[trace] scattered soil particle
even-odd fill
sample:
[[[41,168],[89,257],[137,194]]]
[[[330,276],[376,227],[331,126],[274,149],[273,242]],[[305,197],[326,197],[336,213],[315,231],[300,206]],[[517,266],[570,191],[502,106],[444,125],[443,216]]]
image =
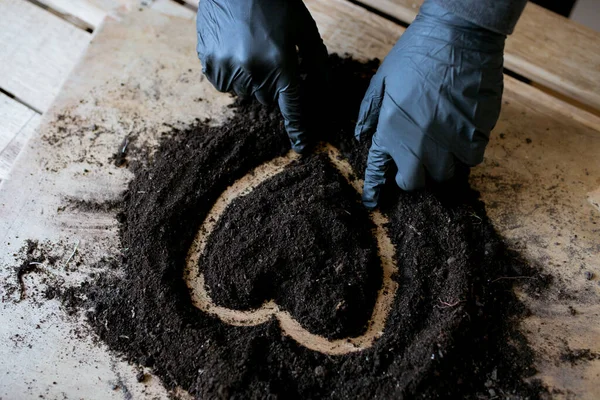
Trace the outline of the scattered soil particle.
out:
[[[71,316],[77,313],[84,302],[82,296],[89,286],[89,282],[85,281],[79,286],[75,287],[70,286],[64,287],[59,284],[50,284],[45,290],[43,294],[46,300],[59,299],[61,302],[67,315]]]
[[[107,200],[102,202],[81,200],[79,199],[68,198],[66,200],[70,208],[76,209],[80,211],[91,212],[99,212],[106,213],[114,211],[120,208],[122,204],[121,199],[117,199]]]
[[[594,278],[594,273],[590,271],[586,271],[584,275],[587,280],[593,280]]]
[[[18,279],[20,290],[20,301],[25,298],[25,285],[23,281],[23,276],[28,273],[38,271],[39,269],[37,265],[32,262],[21,265],[16,268],[17,279]]]
[[[587,361],[600,360],[600,353],[593,352],[589,349],[572,349],[567,347],[567,348],[560,356],[561,361],[572,363],[570,364],[575,365],[582,361]]]
[[[515,328],[526,311],[511,289],[523,275],[534,281],[536,273],[505,247],[493,228],[476,193],[468,189],[464,173],[456,183],[414,193],[402,193],[392,183],[384,188],[382,211],[389,219],[389,235],[396,248],[399,287],[383,334],[370,349],[342,356],[330,356],[309,350],[282,334],[276,319],[253,327],[230,326],[192,306],[183,275],[187,252],[196,233],[217,197],[233,182],[266,161],[286,153],[289,146],[279,111],[254,102],[236,101],[236,116],[218,128],[199,122],[185,131],[175,130],[161,144],[150,165],[137,169],[123,200],[121,239],[125,254],[114,263],[124,273],[118,277],[104,275],[82,290],[87,298],[88,320],[101,339],[129,360],[151,368],[168,388],[181,387],[198,398],[493,398],[538,398],[542,389],[538,380],[526,384],[522,378],[533,376],[532,355],[525,338]],[[207,286],[220,302],[247,309],[273,296],[313,330],[334,338],[362,329],[380,270],[373,260],[373,239],[367,236],[369,222],[356,197],[319,156],[308,156],[230,206],[209,239],[211,244],[200,261],[210,278]],[[354,141],[353,130],[360,103],[378,61],[362,64],[332,56],[332,99],[326,99],[329,124],[313,134],[337,146],[359,176],[363,174],[370,140]],[[343,297],[352,313],[331,314],[331,305]],[[341,287],[350,280],[356,287],[351,293],[365,301],[353,301]],[[331,270],[340,260],[344,265],[339,280]],[[350,219],[341,207],[355,215]]]
[[[29,273],[41,271],[40,266],[47,262],[50,265],[54,265],[58,261],[56,257],[47,255],[39,249],[38,241],[26,240],[25,244],[20,252],[23,258],[21,264],[15,268],[16,276],[18,284],[19,296],[19,301],[22,301],[26,296],[26,288],[23,279],[24,276]],[[8,286],[6,288],[8,292],[13,293]]]
[[[140,370],[136,375],[136,380],[141,383],[145,381],[146,379],[146,375],[143,370]]]

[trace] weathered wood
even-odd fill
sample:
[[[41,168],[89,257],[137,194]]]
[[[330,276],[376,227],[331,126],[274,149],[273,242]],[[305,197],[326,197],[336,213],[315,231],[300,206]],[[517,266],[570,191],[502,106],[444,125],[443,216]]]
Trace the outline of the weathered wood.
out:
[[[0,252],[0,264],[12,266],[12,256],[27,239],[47,240],[55,247],[70,255],[75,242],[79,241],[78,266],[65,281],[67,285],[97,259],[119,253],[115,213],[95,213],[70,207],[69,198],[98,201],[116,198],[131,178],[130,172],[107,162],[126,136],[138,135],[137,146],[152,146],[172,126],[208,117],[220,124],[230,115],[230,96],[216,92],[201,76],[195,51],[196,37],[194,20],[167,17],[150,10],[134,11],[119,21],[108,17],[79,66],[69,78],[22,157],[0,191],[0,241],[7,251]],[[541,378],[553,387],[581,396],[600,397],[595,378],[599,365],[591,363],[572,368],[555,360],[566,344],[580,349],[580,336],[592,351],[600,351],[600,335],[595,315],[599,313],[597,283],[585,281],[579,267],[600,270],[598,246],[598,211],[588,199],[600,183],[600,132],[592,127],[600,126],[596,118],[563,104],[530,86],[507,78],[503,110],[482,165],[473,170],[472,183],[480,190],[492,220],[509,244],[531,260],[586,297],[573,294],[550,307],[523,296],[535,314],[524,323],[537,350],[544,350],[539,366]],[[4,382],[37,379],[29,386],[46,390],[45,397],[59,397],[63,387],[52,387],[52,379],[76,383],[67,389],[68,397],[109,397],[113,391],[103,383],[115,377],[108,366],[112,361],[102,348],[89,349],[86,343],[61,331],[50,339],[52,346],[34,346],[25,357],[6,340],[0,340],[0,365],[16,371],[9,379],[0,374],[0,388],[14,388]],[[384,56],[404,29],[343,0],[311,0],[306,1],[331,52],[348,52],[360,60]],[[52,303],[14,305],[8,302],[0,304],[2,318],[16,320],[25,309],[51,309]],[[69,368],[82,353],[99,369],[91,373]],[[0,268],[0,279],[15,279],[11,269]],[[134,381],[135,371],[120,372],[126,381]],[[17,388],[1,395],[12,399],[20,393]],[[34,328],[23,328],[36,340],[41,338]],[[57,375],[51,377],[38,371],[48,371],[50,364]],[[77,350],[56,355],[56,347]],[[569,314],[568,305],[582,311],[576,315]],[[43,284],[30,275],[31,284]],[[10,360],[19,360],[16,370]],[[574,335],[571,327],[577,327],[578,334]]]
[[[195,8],[197,10],[199,2],[199,0],[183,0],[184,2],[193,8]]]
[[[600,33],[529,2],[526,7],[513,34],[507,39],[505,51],[505,67],[547,87],[592,107],[596,110],[600,110]],[[358,0],[362,3],[406,23],[412,23],[423,0]]]
[[[0,153],[0,180],[10,179],[10,176],[12,167],[20,155],[21,151],[32,136],[39,125],[42,117],[39,114],[35,113],[31,118],[13,138]]]
[[[188,19],[194,18],[195,14],[191,9],[179,4],[172,0],[157,0],[152,3],[150,8],[156,11],[158,11],[166,15]]]
[[[2,26],[0,33],[0,87],[9,92],[38,112],[44,112],[52,102],[69,73],[89,43],[91,35],[87,32],[74,26],[52,14],[24,0],[0,0],[0,14],[2,18]]]
[[[0,183],[0,279],[3,283],[0,287],[0,369],[12,374],[0,374],[0,398],[37,398],[40,393],[49,398],[61,398],[64,391],[69,398],[104,399],[123,398],[124,388],[113,390],[115,384],[122,381],[133,398],[168,398],[167,393],[155,377],[142,384],[135,383],[136,368],[109,353],[105,347],[93,344],[91,338],[78,338],[71,332],[78,325],[61,319],[62,314],[56,302],[45,301],[35,306],[29,299],[17,304],[6,299],[5,284],[15,282],[13,256],[27,239],[50,241],[50,247],[62,257],[55,267],[46,269],[48,275],[28,274],[25,282],[28,288],[44,288],[40,278],[58,276],[72,284],[85,277],[93,260],[113,254],[119,249],[114,215],[92,213],[69,207],[61,212],[70,197],[98,201],[115,198],[125,187],[131,176],[128,170],[115,167],[109,160],[127,135],[139,135],[137,145],[152,144],[173,125],[210,117],[217,123],[230,114],[231,96],[217,92],[202,78],[195,48],[195,24],[189,19],[169,18],[153,10],[134,10],[117,18],[108,18],[98,32],[94,41],[43,119],[42,127],[25,148],[9,179]],[[66,276],[62,266],[78,241],[79,246],[74,260],[86,260]],[[35,345],[31,348],[16,347],[10,339],[16,332]],[[43,329],[34,329],[38,322]]]
[[[99,27],[107,14],[106,10],[86,0],[36,0],[40,3],[49,8],[65,16],[65,18],[73,17],[84,22],[93,29]]]
[[[21,130],[36,113],[34,111],[5,95],[0,92],[0,154],[10,142]]]
[[[13,163],[24,144],[39,124],[39,114],[5,95],[0,92],[0,180],[6,179]]]

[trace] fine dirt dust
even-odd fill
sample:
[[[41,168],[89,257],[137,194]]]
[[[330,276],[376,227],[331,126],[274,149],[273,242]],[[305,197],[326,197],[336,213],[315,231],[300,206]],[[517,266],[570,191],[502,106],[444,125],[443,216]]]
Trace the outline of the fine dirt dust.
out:
[[[484,206],[466,184],[465,176],[449,185],[411,194],[387,186],[381,210],[389,218],[388,231],[393,244],[399,273],[394,278],[399,286],[382,336],[370,348],[351,354],[332,356],[312,351],[283,335],[276,319],[255,326],[233,327],[193,307],[183,275],[187,253],[196,234],[216,199],[227,187],[254,168],[288,151],[289,145],[278,110],[238,100],[234,117],[221,127],[212,127],[201,121],[186,131],[176,131],[162,143],[150,164],[134,168],[135,175],[123,200],[120,222],[124,256],[115,263],[123,272],[122,278],[104,277],[82,288],[88,300],[82,307],[92,307],[87,319],[103,341],[131,361],[152,368],[168,388],[179,386],[199,398],[418,398],[537,398],[541,390],[537,382],[526,383],[523,379],[533,374],[531,350],[515,326],[526,311],[512,293],[513,276],[530,276],[529,285],[538,277],[503,245],[486,216]],[[290,164],[284,172],[264,182],[254,192],[233,202],[219,222],[200,261],[207,276],[207,286],[216,302],[246,310],[274,297],[313,332],[335,339],[363,331],[381,280],[369,219],[357,196],[320,155],[309,155]],[[318,137],[336,146],[360,176],[364,170],[369,140],[357,143],[352,136],[359,104],[378,62],[363,64],[333,56],[331,60],[333,101],[327,102],[330,123]]]

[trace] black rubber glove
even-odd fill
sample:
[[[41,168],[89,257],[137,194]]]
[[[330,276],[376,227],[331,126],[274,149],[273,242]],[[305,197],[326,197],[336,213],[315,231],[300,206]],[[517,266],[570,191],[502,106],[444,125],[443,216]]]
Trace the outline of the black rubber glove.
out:
[[[425,186],[427,174],[438,183],[452,178],[458,162],[472,167],[482,161],[489,136],[499,116],[503,86],[503,51],[506,36],[484,29],[450,13],[434,3],[425,1],[415,21],[410,25],[386,58],[373,78],[362,103],[355,133],[358,140],[363,135],[375,132],[369,154],[364,184],[363,201],[368,208],[374,208],[378,202],[380,187],[384,184],[386,165],[393,160],[398,168],[396,182],[403,190],[413,190]]]
[[[308,140],[301,102],[298,56],[302,58],[304,72],[308,74],[326,74],[327,52],[314,21],[301,0],[200,0],[197,18],[198,54],[203,66],[203,72],[209,80],[219,91],[226,92],[232,91],[241,96],[255,96],[263,105],[277,101],[281,112],[285,120],[285,127],[294,150],[300,154],[305,148]]]

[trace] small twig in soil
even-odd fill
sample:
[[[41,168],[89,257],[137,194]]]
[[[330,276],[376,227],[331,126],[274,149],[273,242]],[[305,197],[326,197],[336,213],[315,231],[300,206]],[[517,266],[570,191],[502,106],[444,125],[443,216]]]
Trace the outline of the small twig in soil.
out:
[[[46,266],[43,263],[39,262],[30,262],[29,265],[38,265],[44,267]]]
[[[128,137],[126,137],[122,148],[121,150],[121,154],[125,154],[126,153],[129,142],[129,141]]]
[[[508,276],[504,276],[495,279],[490,282],[493,283],[500,280],[507,279],[537,279],[537,277],[533,276],[520,276],[512,277]]]
[[[72,258],[75,254],[78,248],[80,242],[79,239],[76,243],[73,251],[63,266],[63,268],[66,268],[68,264]]]
[[[416,233],[420,236],[421,234],[422,233],[418,231],[413,225],[409,224],[408,223],[409,228],[410,228]]]
[[[437,306],[437,307],[442,309],[455,307],[456,306],[465,301],[463,300],[458,300],[452,303],[446,302],[442,300],[440,299],[442,298],[438,298],[439,302],[443,305],[441,306]]]
[[[482,222],[482,218],[475,213],[476,212],[471,212],[470,215],[471,216],[479,220],[480,222],[478,224]]]

